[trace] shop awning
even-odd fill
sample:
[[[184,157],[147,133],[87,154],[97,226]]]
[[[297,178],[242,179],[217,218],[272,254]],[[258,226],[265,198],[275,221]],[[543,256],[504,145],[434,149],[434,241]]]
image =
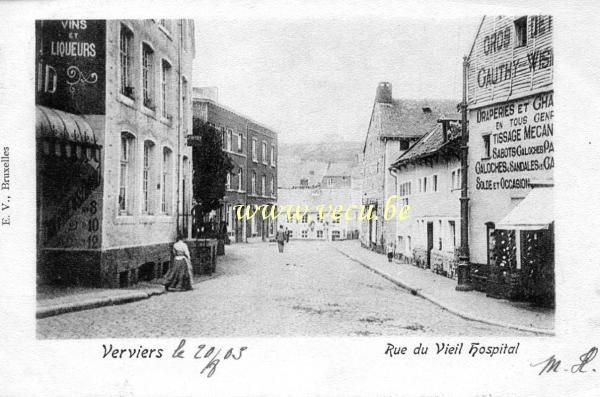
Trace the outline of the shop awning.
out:
[[[92,129],[82,116],[77,115],[39,105],[36,105],[36,138],[50,138],[84,145],[97,146],[97,140]]]
[[[547,229],[550,223],[554,222],[553,203],[553,187],[539,187],[533,189],[515,208],[496,225],[496,229],[521,230],[534,230]]]

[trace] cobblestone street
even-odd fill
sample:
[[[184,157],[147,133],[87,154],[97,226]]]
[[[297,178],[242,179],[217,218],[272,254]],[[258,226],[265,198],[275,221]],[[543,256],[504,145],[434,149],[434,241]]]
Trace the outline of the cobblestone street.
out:
[[[277,336],[305,336],[464,335],[531,335],[526,333],[465,320],[443,310],[424,299],[414,296],[342,255],[330,245],[335,243],[294,241],[287,245],[284,254],[278,254],[275,243],[258,243],[231,245],[226,248],[226,257],[219,257],[216,277],[196,284],[192,292],[173,292],[132,303],[65,314],[37,320],[37,333],[40,338],[161,337],[203,336],[220,337]]]

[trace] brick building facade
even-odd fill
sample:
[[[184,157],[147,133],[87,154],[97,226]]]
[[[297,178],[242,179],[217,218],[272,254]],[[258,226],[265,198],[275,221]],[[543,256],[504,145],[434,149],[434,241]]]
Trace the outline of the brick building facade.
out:
[[[223,150],[227,152],[234,165],[233,170],[227,178],[227,187],[220,216],[222,221],[227,222],[227,231],[231,242],[245,242],[249,239],[268,239],[274,236],[276,226],[274,220],[265,220],[255,217],[250,220],[240,220],[235,216],[235,205],[276,205],[277,199],[277,133],[272,130],[229,108],[219,103],[213,91],[204,89],[194,88],[193,107],[194,117],[212,125],[222,132]]]

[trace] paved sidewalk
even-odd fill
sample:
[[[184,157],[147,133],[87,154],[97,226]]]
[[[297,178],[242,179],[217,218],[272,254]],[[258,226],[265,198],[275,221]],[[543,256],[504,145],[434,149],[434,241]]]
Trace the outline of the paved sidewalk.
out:
[[[85,310],[105,306],[121,304],[127,303],[149,298],[153,296],[165,293],[164,287],[160,284],[151,282],[141,282],[131,287],[123,289],[111,289],[76,287],[59,287],[46,285],[38,286],[36,298],[37,299],[36,318],[43,318],[71,312]],[[219,272],[216,272],[212,275],[195,276],[193,284],[194,285],[217,276]]]
[[[455,290],[457,281],[417,267],[413,265],[396,262],[388,262],[387,257],[361,247],[359,240],[350,240],[330,243],[341,253],[398,285],[409,290],[415,295],[422,297],[455,314],[464,318],[489,324],[544,334],[554,335],[554,309],[535,307],[525,302],[514,302],[503,299],[494,299],[479,291],[461,292]]]

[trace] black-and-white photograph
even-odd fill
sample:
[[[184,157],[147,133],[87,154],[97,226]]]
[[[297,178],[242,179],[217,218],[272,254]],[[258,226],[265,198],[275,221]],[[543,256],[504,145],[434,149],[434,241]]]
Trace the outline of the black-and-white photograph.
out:
[[[554,81],[553,17],[549,15],[490,15],[460,18],[404,18],[400,16],[354,20],[318,18],[223,21],[188,14],[189,19],[39,19],[35,21],[36,285],[36,337],[42,339],[222,337],[267,337],[488,336],[537,337],[554,335],[555,296],[554,179]]]

